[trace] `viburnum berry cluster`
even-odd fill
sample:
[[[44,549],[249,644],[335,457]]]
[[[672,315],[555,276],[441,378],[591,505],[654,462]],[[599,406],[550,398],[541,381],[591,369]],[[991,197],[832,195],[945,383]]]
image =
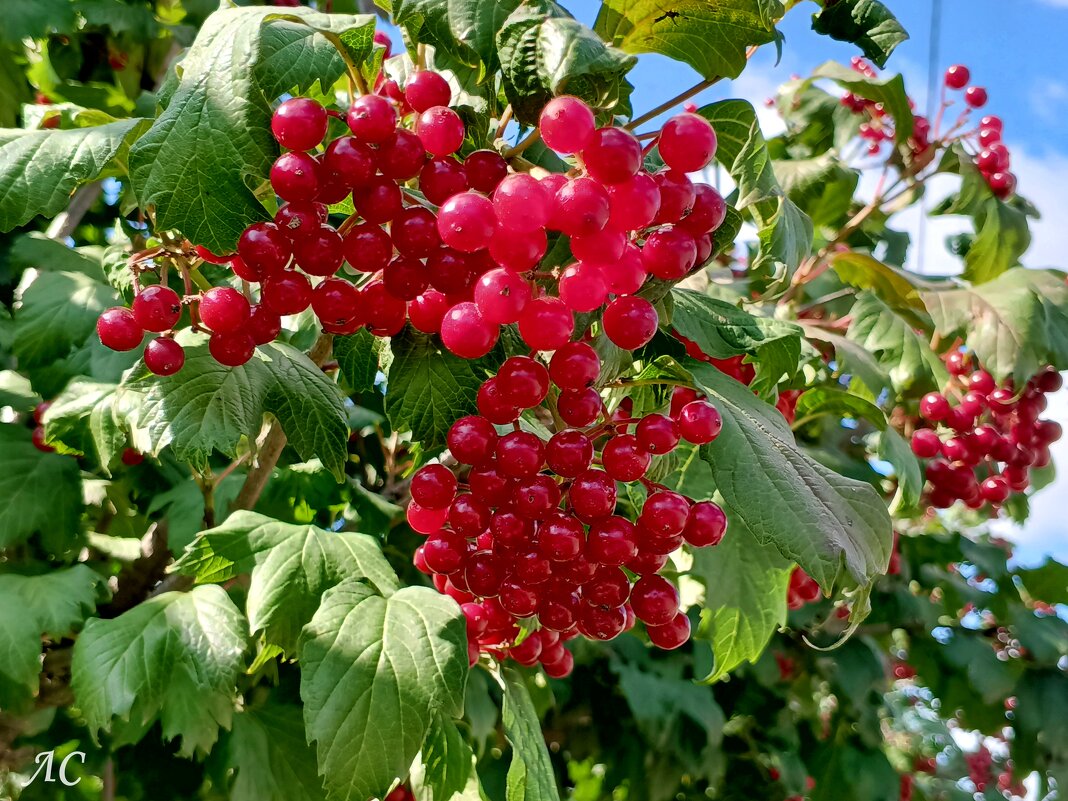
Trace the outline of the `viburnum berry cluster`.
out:
[[[913,158],[920,159],[931,151],[931,145],[936,142],[944,144],[954,141],[963,143],[990,189],[999,199],[1006,200],[1016,192],[1017,180],[1011,169],[1010,151],[1003,141],[1003,123],[1000,117],[991,115],[983,116],[976,127],[970,129],[972,112],[984,107],[989,100],[986,88],[970,84],[971,72],[967,66],[958,64],[948,68],[945,74],[941,107],[934,122],[922,115],[915,115],[912,135],[907,144]],[[842,105],[866,119],[859,126],[859,136],[867,142],[867,154],[874,156],[881,152],[884,145],[892,145],[895,138],[894,120],[884,104],[846,92],[841,99]],[[963,91],[964,109],[953,124],[943,129],[944,114],[952,104],[944,90]],[[853,57],[850,64],[854,70],[868,78],[877,78],[876,69],[862,57]],[[909,98],[910,107],[915,108],[915,103]]]
[[[1060,374],[1050,368],[1035,375],[1018,391],[1010,380],[999,386],[990,374],[976,365],[971,355],[963,350],[952,350],[944,359],[953,380],[944,393],[928,393],[919,403],[920,426],[911,433],[911,448],[917,456],[927,459],[926,476],[930,486],[929,501],[935,508],[948,508],[959,500],[976,510],[988,504],[994,511],[1015,492],[1023,492],[1031,485],[1031,469],[1046,466],[1051,460],[1049,446],[1062,436],[1062,426],[1055,421],[1039,419],[1047,404],[1046,395],[1060,389],[1062,381]]]
[[[672,452],[682,439],[699,446],[714,441],[723,426],[719,412],[707,400],[689,399],[666,415],[654,413],[637,419],[609,412],[594,385],[600,375],[600,359],[588,342],[559,343],[547,365],[533,356],[512,356],[479,388],[478,414],[459,419],[446,437],[452,459],[461,464],[462,483],[453,469],[442,463],[427,464],[413,475],[407,518],[413,529],[428,536],[413,557],[417,568],[433,576],[436,587],[460,602],[467,620],[471,662],[483,651],[506,655],[527,666],[540,662],[550,676],[566,676],[574,663],[563,643],[577,635],[608,641],[642,621],[653,644],[671,650],[688,640],[691,622],[679,608],[679,590],[660,573],[683,542],[698,548],[720,543],[728,522],[722,509],[711,501],[694,502],[645,478],[655,457]],[[544,404],[563,425],[547,439],[523,428],[518,420],[521,412]],[[635,521],[617,513],[617,484],[642,483],[648,494]]]
[[[515,172],[496,150],[476,150],[457,157],[465,140],[464,122],[449,105],[453,94],[444,76],[420,69],[400,88],[393,80],[382,78],[375,93],[358,96],[343,116],[349,132],[327,142],[329,120],[343,115],[307,98],[286,99],[274,112],[270,129],[284,150],[270,169],[270,185],[282,203],[272,221],[251,224],[238,239],[237,253],[219,256],[198,245],[192,253],[203,261],[228,265],[244,291],[226,285],[182,297],[163,283],[140,288],[131,307],[105,310],[97,326],[101,342],[118,351],[140,346],[145,332],[161,333],[146,346],[145,363],[152,372],[167,376],[181,369],[185,355],[172,333],[187,306],[193,327],[210,332],[209,351],[220,364],[237,367],[251,358],[256,346],[272,341],[281,332],[281,318],[311,308],[326,332],[348,335],[365,326],[375,336],[392,337],[408,322],[423,333],[440,334],[444,346],[462,358],[480,358],[495,346],[501,325],[518,323],[521,335],[533,349],[546,350],[544,326],[570,339],[573,313],[603,310],[601,325],[607,338],[628,351],[648,343],[658,326],[654,305],[637,294],[649,276],[676,282],[707,261],[712,251],[712,234],[725,221],[726,203],[713,186],[692,183],[687,174],[703,169],[714,156],[718,140],[710,123],[690,111],[671,117],[648,148],[622,126],[597,127],[593,110],[576,97],[552,99],[541,114],[539,132],[545,144],[577,164],[569,173]],[[573,259],[550,271],[538,271],[551,237],[566,236]],[[666,167],[653,173],[644,168],[645,153],[655,144]],[[354,212],[335,226],[331,209],[351,198]]]

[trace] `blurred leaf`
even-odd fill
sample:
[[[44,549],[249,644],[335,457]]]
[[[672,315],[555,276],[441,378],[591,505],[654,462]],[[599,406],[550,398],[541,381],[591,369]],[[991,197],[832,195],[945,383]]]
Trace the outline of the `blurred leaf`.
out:
[[[230,796],[231,801],[325,801],[326,796],[317,772],[314,752],[306,740],[301,708],[295,705],[268,702],[264,705],[243,710],[233,717],[233,732],[227,740],[227,764],[236,774]]]
[[[504,689],[502,716],[505,735],[512,747],[512,755],[507,775],[506,801],[559,801],[560,795],[539,719],[522,674],[516,668],[508,666],[501,670]]]
[[[836,40],[850,42],[859,46],[864,54],[880,67],[884,67],[888,58],[900,44],[910,37],[890,10],[880,0],[822,0],[823,10],[813,16],[813,29],[818,33],[830,36]]]
[[[889,374],[894,386],[899,392],[911,389],[941,389],[949,379],[941,359],[932,350],[926,336],[917,332],[913,325],[902,317],[871,293],[864,292],[859,294],[852,310],[852,321],[847,333],[848,338],[869,351]]]

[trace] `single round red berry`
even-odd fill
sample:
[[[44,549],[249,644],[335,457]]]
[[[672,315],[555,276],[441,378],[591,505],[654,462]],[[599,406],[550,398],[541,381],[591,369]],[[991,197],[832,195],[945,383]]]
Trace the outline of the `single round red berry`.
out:
[[[469,189],[468,180],[463,167],[452,157],[432,158],[422,170],[419,177],[419,186],[427,200],[436,205],[441,206],[451,197]]]
[[[448,507],[452,501],[457,489],[457,480],[453,472],[443,465],[439,464],[430,464],[419,469],[413,476],[410,487],[412,498],[424,508],[433,509],[439,509]]]
[[[405,97],[409,105],[415,112],[420,113],[434,106],[448,106],[451,99],[451,90],[447,81],[438,73],[428,70],[419,70],[412,74],[405,83],[404,91]]]
[[[252,357],[255,351],[255,343],[250,334],[243,331],[233,331],[231,332],[214,332],[209,339],[209,352],[216,361],[225,366],[238,367],[248,362]]]
[[[962,89],[967,85],[971,78],[970,71],[965,65],[953,65],[947,69],[945,76],[945,84],[952,89]]]
[[[275,340],[281,331],[281,320],[279,315],[260,303],[251,307],[250,319],[248,326],[248,332],[258,346]]]
[[[272,133],[281,146],[290,150],[303,151],[314,149],[321,143],[327,132],[328,118],[326,111],[322,105],[310,98],[292,98],[279,105],[272,115],[271,124]]]
[[[351,136],[342,136],[330,142],[326,149],[323,162],[327,170],[336,175],[350,188],[356,188],[366,183],[374,176],[376,169],[375,152]]]
[[[969,86],[966,90],[964,95],[965,103],[972,108],[980,108],[986,105],[988,98],[988,94],[986,88],[975,86]]]
[[[493,193],[493,204],[497,219],[502,228],[511,231],[525,232],[544,227],[548,222],[554,199],[543,183],[526,173],[515,173],[504,178]]]
[[[502,268],[497,268],[487,272],[478,279],[474,289],[474,301],[484,319],[494,324],[508,324],[517,322],[531,297],[531,285],[515,272]]]
[[[185,358],[184,348],[172,339],[162,337],[151,340],[146,346],[144,353],[144,361],[147,368],[156,375],[167,376],[177,373],[184,366]]]
[[[930,429],[919,429],[913,433],[911,440],[911,448],[914,454],[921,458],[932,458],[938,455],[941,451],[942,444],[940,438],[936,432]]]
[[[642,164],[642,147],[637,138],[627,130],[617,127],[598,128],[582,150],[583,161],[590,176],[605,185],[627,182],[636,175]]]
[[[691,113],[684,113],[673,116],[665,123],[658,140],[658,148],[664,163],[673,169],[688,173],[700,170],[709,164],[714,156],[717,148],[717,137],[712,125],[702,117]]]
[[[638,520],[639,525],[658,537],[672,537],[681,534],[689,517],[690,509],[690,503],[685,497],[675,492],[663,490],[649,495],[644,504]]]
[[[605,334],[615,344],[624,350],[633,351],[646,345],[655,335],[659,321],[657,313],[652,304],[644,298],[630,296],[617,298],[609,303],[604,312],[602,320]]]
[[[563,301],[556,298],[547,297],[532,300],[527,303],[520,314],[518,322],[520,336],[532,350],[555,351],[567,344],[574,332],[574,317]]]
[[[616,486],[614,480],[603,471],[592,469],[583,472],[574,479],[569,490],[569,501],[572,509],[581,520],[588,522],[608,516],[614,511],[616,503]]]
[[[562,389],[580,390],[590,386],[597,380],[600,372],[600,359],[592,347],[584,342],[571,342],[558,349],[551,359],[549,371],[553,382]]]
[[[357,97],[346,115],[346,121],[354,137],[360,142],[376,144],[388,141],[396,132],[397,113],[391,103],[385,98],[372,94]]]
[[[262,279],[284,268],[288,263],[292,253],[290,240],[279,227],[272,223],[255,223],[244,230],[238,242],[238,253],[244,263]]]
[[[697,248],[695,239],[691,234],[679,227],[671,227],[653,233],[646,240],[642,248],[642,262],[647,272],[662,279],[674,281],[685,277],[696,264],[697,256]]]
[[[492,193],[498,186],[508,173],[508,165],[504,158],[494,150],[478,150],[468,155],[464,160],[463,169],[471,189],[487,194]]]
[[[439,209],[437,223],[440,236],[445,245],[465,253],[470,253],[487,247],[496,230],[496,220],[493,205],[486,197],[473,192],[463,192],[448,199]]]
[[[615,436],[606,442],[603,448],[602,459],[604,468],[607,473],[618,481],[625,482],[634,482],[644,476],[651,464],[652,458],[651,454],[640,446],[635,436],[623,434]]]
[[[498,440],[495,451],[497,465],[504,474],[513,477],[525,477],[534,475],[543,467],[545,460],[545,452],[544,445],[538,436],[529,432],[521,431],[513,431],[503,436]]]
[[[608,186],[607,191],[610,209],[609,224],[616,229],[623,231],[640,230],[652,223],[660,209],[660,189],[653,177],[642,171],[629,180]]]
[[[497,379],[502,393],[511,404],[522,409],[531,408],[540,404],[547,396],[550,384],[550,376],[545,366],[531,357],[517,355],[506,360],[498,370]]]
[[[714,405],[707,401],[698,400],[687,404],[680,412],[677,419],[680,435],[689,442],[699,445],[710,443],[718,437],[723,425],[722,417]]]
[[[582,151],[592,140],[595,130],[594,114],[582,100],[571,96],[563,96],[552,99],[542,110],[539,120],[539,128],[543,140],[549,148],[559,153],[568,154]]]
[[[608,221],[610,208],[608,195],[602,184],[590,178],[582,177],[564,183],[555,193],[550,223],[550,227],[557,228],[569,236],[586,236],[594,234],[604,228]]]
[[[245,327],[249,320],[251,311],[249,302],[241,293],[230,287],[216,287],[204,293],[199,300],[198,309],[201,321],[213,332],[223,334],[235,332]]]
[[[678,444],[681,438],[676,420],[661,414],[650,414],[639,421],[635,428],[635,434],[638,444],[650,453],[659,455],[672,451]]]
[[[444,105],[437,105],[427,109],[420,114],[416,122],[415,132],[428,153],[438,157],[450,155],[458,150],[463,143],[465,131],[463,122],[456,112]]]
[[[476,304],[472,302],[462,302],[452,307],[444,316],[441,327],[441,336],[443,344],[454,354],[466,359],[480,358],[488,353],[496,343],[499,333],[499,327],[483,318]]]
[[[139,326],[146,331],[157,332],[166,331],[174,327],[181,315],[182,308],[181,299],[175,291],[164,285],[154,285],[143,288],[135,297],[132,304],[132,311]]]
[[[580,428],[592,424],[602,411],[602,400],[598,392],[592,388],[577,390],[563,390],[557,399],[557,411],[561,418],[567,425]]]
[[[119,351],[130,351],[142,343],[144,331],[137,321],[133,312],[129,309],[122,307],[115,307],[107,310],[102,313],[96,323],[96,331],[102,344],[112,350]]]
[[[647,632],[652,643],[659,648],[666,650],[672,650],[681,646],[689,639],[691,631],[691,625],[687,616],[679,611],[668,623],[659,626],[647,625]]]
[[[656,575],[644,575],[634,585],[631,592],[630,603],[638,619],[651,626],[661,626],[671,622],[679,610],[679,597],[677,588],[663,577]]]
[[[547,443],[545,451],[545,458],[548,466],[555,474],[568,478],[572,478],[586,471],[592,463],[594,452],[593,443],[587,435],[580,431],[572,429],[566,429],[554,434]]]
[[[319,192],[319,164],[314,157],[302,152],[286,152],[277,157],[270,170],[270,182],[276,194],[285,201],[315,201]]]
[[[727,526],[727,517],[720,506],[710,501],[703,501],[694,504],[691,508],[682,534],[687,543],[695,547],[707,547],[716,545],[723,539]]]

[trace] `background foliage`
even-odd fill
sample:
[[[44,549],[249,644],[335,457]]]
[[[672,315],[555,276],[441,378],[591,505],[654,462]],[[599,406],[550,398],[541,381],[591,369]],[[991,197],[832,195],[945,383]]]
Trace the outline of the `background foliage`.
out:
[[[1019,569],[973,510],[931,511],[920,465],[905,442],[921,396],[949,381],[941,356],[962,344],[998,379],[1025,380],[1046,365],[1068,369],[1068,293],[1062,272],[1019,267],[1036,211],[1023,197],[995,198],[961,143],[945,139],[920,149],[904,80],[831,64],[783,86],[775,100],[787,133],[766,140],[750,103],[730,98],[698,109],[719,132],[718,168],[736,185],[717,256],[684,287],[649,287],[671,324],[627,370],[644,379],[690,377],[724,412],[724,436],[663,465],[664,484],[724,503],[732,524],[721,547],[684,554],[674,563],[696,636],[679,652],[653,652],[638,633],[601,645],[575,643],[576,672],[567,680],[485,662],[469,672],[462,615],[409,564],[417,539],[404,522],[407,477],[440,448],[450,422],[472,411],[478,383],[503,359],[504,345],[476,364],[457,359],[411,328],[386,343],[363,333],[333,339],[331,354],[313,351],[315,322],[300,316],[243,368],[221,368],[192,337],[180,375],[153,377],[133,353],[108,352],[93,334],[99,312],[132,297],[128,255],[179,237],[228,252],[245,226],[272,213],[265,177],[278,149],[267,128],[273,101],[299,91],[332,103],[348,90],[337,42],[367,80],[383,67],[368,11],[340,1],[316,10],[169,0],[8,0],[0,43],[0,455],[0,795],[27,799],[361,799],[383,796],[400,780],[422,799],[836,799],[956,799],[1020,796],[1019,779],[1036,772],[1039,798],[1068,783],[1068,630],[1056,607],[1068,603],[1068,568],[1055,562]],[[775,25],[795,2],[736,0],[679,8],[654,0],[606,0],[591,31],[550,1],[399,0],[381,5],[415,53],[449,75],[469,132],[464,151],[519,142],[551,96],[567,91],[643,131],[658,115],[631,108],[627,74],[642,53],[660,53],[692,66],[707,84],[742,73],[751,47],[781,44]],[[960,278],[920,277],[903,270],[907,236],[886,227],[890,213],[917,202],[931,174],[960,175],[959,191],[933,213],[971,217],[976,228],[957,242]],[[907,34],[879,0],[827,0],[813,10],[812,33],[847,41],[881,67]],[[880,104],[888,140],[876,159],[864,162],[861,118],[840,102],[842,92]],[[77,786],[32,782],[35,753],[87,753]],[[827,596],[787,609],[794,563],[820,582]],[[612,406],[629,396],[638,411],[665,405],[664,392],[639,386],[605,390]],[[754,395],[704,358],[751,363]],[[567,168],[536,145],[514,158],[514,167]],[[52,401],[42,422],[52,454],[33,446],[34,407]],[[886,170],[873,199],[857,191],[862,167]],[[745,253],[730,246],[744,221],[757,235]],[[1027,495],[1016,495],[1002,513],[1026,520]],[[413,69],[402,53],[384,63],[395,78]],[[496,126],[509,105],[517,122],[495,143]],[[897,532],[891,553],[886,506]]]

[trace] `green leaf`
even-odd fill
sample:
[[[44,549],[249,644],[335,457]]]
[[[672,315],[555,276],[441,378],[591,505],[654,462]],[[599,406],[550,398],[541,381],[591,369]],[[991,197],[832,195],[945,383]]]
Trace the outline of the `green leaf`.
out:
[[[436,52],[445,54],[447,58],[465,64],[477,64],[477,59],[473,53],[457,39],[451,27],[451,10],[448,0],[395,0],[391,3],[378,0],[380,5],[391,10],[393,20],[404,32],[410,42],[432,45]]]
[[[669,456],[672,460],[669,468],[663,476],[657,480],[663,485],[696,501],[711,499],[715,489],[710,466],[701,457],[699,447],[683,441]]]
[[[667,754],[683,763],[688,770],[702,776],[723,757],[719,752],[723,740],[724,714],[709,690],[682,676],[679,667],[653,664],[630,664],[613,659],[610,669],[619,676],[619,687],[625,697],[644,740],[643,744],[656,754]]]
[[[34,392],[28,379],[12,370],[2,370],[0,374],[0,407],[9,407],[18,412],[29,412],[41,401],[41,397]]]
[[[795,418],[794,429],[799,428],[807,420],[829,415],[838,419],[849,417],[858,420],[866,420],[874,424],[880,430],[885,430],[887,426],[885,414],[879,407],[866,399],[841,389],[827,386],[817,386],[804,391],[798,399],[795,408]]]
[[[157,377],[141,365],[119,386],[119,402],[129,403],[132,411],[128,419],[134,441],[142,452],[157,455],[170,444],[177,459],[205,468],[214,449],[234,458],[242,437],[253,439],[260,432],[266,412],[277,418],[290,443],[305,460],[316,455],[337,479],[342,480],[347,453],[347,415],[340,390],[307,356],[286,343],[276,342],[260,346],[249,363],[232,369],[217,363],[209,353],[206,339],[191,332],[178,336],[186,348],[186,361],[181,373],[168,377]]]
[[[350,579],[327,591],[317,612],[301,636],[301,695],[309,741],[316,741],[319,772],[324,778],[329,798],[346,800],[384,797],[398,778],[405,777],[425,738],[434,714],[461,715],[468,668],[466,626],[457,603],[427,587],[406,587],[384,599],[364,582]]]
[[[680,4],[662,0],[603,0],[594,30],[606,40],[630,53],[659,53],[688,64],[706,79],[737,77],[745,67],[747,47],[772,42],[776,34],[774,23],[784,15],[782,3],[777,0],[721,0],[713,4],[702,3]]]
[[[316,527],[282,523],[250,511],[236,511],[220,526],[201,532],[174,567],[178,572],[194,577],[197,583],[224,583],[239,575],[252,574],[246,604],[251,634],[263,632],[268,643],[280,646],[287,655],[294,656],[301,628],[310,621],[324,592],[349,577],[367,579],[381,592],[388,595],[399,589],[398,581],[375,540],[367,535],[348,532],[328,532]]]
[[[889,374],[893,386],[899,391],[930,388],[939,389],[948,381],[948,375],[942,362],[932,349],[925,335],[916,331],[914,325],[902,317],[873,294],[865,292],[858,295],[852,309],[853,318],[847,333],[848,338],[869,351]]]
[[[841,227],[846,221],[846,217],[850,210],[859,180],[859,173],[843,166],[839,159],[829,153],[807,159],[777,160],[773,162],[773,169],[784,190],[800,209],[810,217],[816,227]]]
[[[11,592],[20,597],[26,613],[36,621],[38,632],[56,640],[76,630],[95,610],[97,601],[107,597],[108,593],[104,577],[84,564],[78,564],[36,576],[25,576],[14,574],[0,574],[0,592]]]
[[[873,398],[877,397],[881,392],[890,388],[891,384],[889,375],[867,349],[845,337],[831,333],[812,325],[803,325],[806,337],[832,345],[839,372],[851,375],[867,387]]]
[[[774,172],[769,152],[752,105],[745,100],[724,100],[701,108],[698,112],[712,123],[718,134],[717,160],[728,170],[738,186],[738,197],[734,205],[739,211],[748,210],[758,230],[760,247],[751,269],[767,271],[781,278],[780,273],[792,273],[809,254],[813,238],[813,223],[784,192]]]
[[[98,178],[132,140],[145,130],[147,123],[140,119],[128,119],[99,126],[61,130],[38,130],[0,129],[0,231],[9,231],[30,221],[37,215],[53,217],[67,206],[72,192],[81,184]]]
[[[499,60],[497,56],[496,35],[508,17],[520,4],[522,0],[502,0],[489,4],[474,2],[470,0],[447,0],[447,18],[453,37],[473,50],[485,66],[487,74],[495,72],[499,66]]]
[[[23,368],[46,365],[68,355],[72,347],[83,343],[94,331],[97,319],[104,310],[119,303],[119,298],[111,288],[80,273],[60,272],[45,272],[40,274],[22,292],[20,305],[15,312],[14,340],[12,348]]]
[[[442,347],[438,339],[407,328],[390,342],[393,360],[390,365],[385,400],[385,410],[391,426],[395,431],[411,431],[412,439],[423,443],[428,451],[444,444],[446,435],[453,422],[460,417],[477,412],[475,397],[485,375],[478,362],[459,358]]]
[[[315,754],[306,741],[301,708],[297,705],[270,703],[245,710],[233,716],[233,732],[227,740],[227,766],[237,774],[229,796],[232,801],[323,801],[325,794],[315,766]]]
[[[41,668],[41,633],[34,615],[24,599],[15,589],[0,581],[0,607],[5,611],[0,617],[0,647],[4,656],[0,661],[0,708],[11,710],[19,708],[36,692]]]
[[[1061,604],[1068,603],[1068,566],[1050,558],[1040,566],[1020,570],[1018,574],[1030,596],[1035,599],[1051,604]]]
[[[964,334],[968,346],[973,349],[979,362],[999,380],[1012,376],[1020,384],[1044,366],[1052,363],[1059,371],[1068,368],[1068,290],[1063,275],[1051,271],[1015,268],[980,286],[925,292],[922,296],[940,335]]]
[[[708,683],[718,681],[745,661],[754,662],[763,652],[772,635],[786,621],[786,591],[793,564],[782,557],[774,547],[758,541],[740,518],[732,515],[728,530],[722,542],[715,547],[694,549],[690,575],[703,583],[705,590],[700,622],[694,638],[709,642],[714,658],[714,670],[703,680]]]
[[[337,361],[344,381],[353,392],[366,392],[372,390],[380,367],[380,355],[383,348],[381,339],[372,335],[367,329],[362,329],[355,334],[346,336],[334,336],[333,353]]]
[[[22,426],[0,424],[0,450],[3,454],[3,468],[0,472],[0,548],[6,548],[20,543],[35,532],[45,535],[44,543],[53,552],[63,552],[73,545],[79,533],[82,502],[80,471],[76,460],[69,456],[41,452],[32,444],[30,431]]]
[[[229,729],[234,708],[235,683],[241,671],[246,642],[244,619],[220,586],[203,586],[187,592],[168,592],[148,599],[114,619],[91,619],[75,643],[72,666],[72,686],[78,707],[94,737],[100,730],[110,728],[115,717],[139,726],[159,716],[165,739],[181,738],[180,753],[186,756],[209,751],[217,739],[219,726]]]
[[[897,479],[902,501],[907,508],[915,508],[919,502],[924,484],[924,475],[919,462],[908,443],[896,429],[888,426],[879,436],[877,455],[893,466]]]
[[[571,94],[579,97],[595,108],[611,109],[619,103],[627,104],[631,87],[624,77],[636,62],[636,58],[606,44],[592,31],[569,15],[566,10],[551,0],[525,0],[509,15],[497,33],[497,48],[504,79],[504,90],[519,122],[529,125],[535,124],[542,108],[554,95]]]
[[[146,40],[154,38],[162,27],[150,7],[133,5],[117,0],[76,0],[73,4],[78,13],[85,18],[86,22],[90,25],[110,28],[113,34],[129,33],[134,40]]]
[[[202,529],[204,524],[204,494],[192,479],[177,483],[167,491],[153,495],[148,508],[149,516],[161,512],[168,525],[167,547],[178,557]],[[228,508],[241,489],[245,477],[240,471],[236,471],[215,485],[213,496],[217,513]]]
[[[63,453],[81,453],[92,452],[93,444],[89,424],[89,419],[94,410],[110,407],[116,388],[115,384],[95,382],[77,377],[69,383],[60,394],[54,398],[43,419],[47,441]]]
[[[801,328],[793,323],[753,315],[728,302],[688,289],[676,288],[671,291],[673,306],[671,325],[682,336],[696,343],[705,354],[713,358],[724,359],[741,354],[758,356],[763,348],[773,341],[785,341],[794,355],[794,367],[800,355]]]
[[[69,0],[9,0],[4,7],[5,16],[4,25],[0,30],[0,41],[17,43],[26,38],[42,38],[48,33],[54,30],[63,33],[70,33],[75,30],[76,18],[73,8]]]
[[[438,712],[433,718],[429,731],[421,749],[423,770],[418,790],[413,786],[417,801],[449,801],[455,794],[463,792],[472,773],[473,752],[467,742],[460,733],[455,723]]]
[[[560,797],[553,769],[539,719],[522,674],[514,667],[504,667],[501,671],[504,690],[502,717],[505,735],[512,747],[512,756],[507,775],[506,786],[506,801],[559,801]]]
[[[258,184],[264,181],[279,150],[270,132],[271,102],[285,91],[307,89],[317,80],[327,88],[343,73],[344,64],[331,43],[306,25],[272,17],[280,13],[273,6],[244,8],[224,7],[210,15],[178,67],[179,77],[163,111],[129,153],[132,180],[141,206],[155,206],[158,228],[179,228],[186,237],[217,252],[231,252],[244,227],[269,216],[254,194]],[[330,23],[334,30],[363,30],[368,24],[368,16],[343,16]],[[323,16],[309,9],[292,8],[284,14],[318,21]]]
[[[885,569],[889,560],[892,541],[891,523],[882,499],[870,485],[834,473],[799,451],[784,418],[774,408],[759,400],[745,387],[709,365],[689,360],[685,363],[700,388],[718,408],[724,420],[722,432],[714,442],[703,447],[702,455],[709,464],[730,516],[741,520],[759,542],[774,545],[783,555],[796,562],[828,592],[844,570],[862,587]]]
[[[894,120],[895,126],[895,139],[898,144],[904,144],[911,137],[914,126],[914,118],[902,75],[897,75],[887,79],[870,78],[839,63],[828,61],[814,71],[813,79],[829,79],[855,95],[881,104]]]
[[[842,282],[859,289],[871,291],[889,306],[897,308],[912,308],[922,310],[924,306],[919,294],[920,289],[930,288],[932,285],[903,270],[886,265],[867,254],[853,251],[845,251],[829,255],[828,262]]]
[[[909,38],[908,33],[888,8],[878,0],[823,0],[824,8],[813,16],[812,29],[840,41],[850,42],[859,46],[864,54],[880,67],[884,67],[887,60],[897,46]]]
[[[15,241],[9,254],[12,263],[25,267],[33,267],[42,271],[80,273],[100,283],[108,283],[102,267],[103,250],[98,247],[73,248],[60,241],[49,238],[41,232],[34,231],[18,237]],[[125,257],[122,264],[125,268]]]

